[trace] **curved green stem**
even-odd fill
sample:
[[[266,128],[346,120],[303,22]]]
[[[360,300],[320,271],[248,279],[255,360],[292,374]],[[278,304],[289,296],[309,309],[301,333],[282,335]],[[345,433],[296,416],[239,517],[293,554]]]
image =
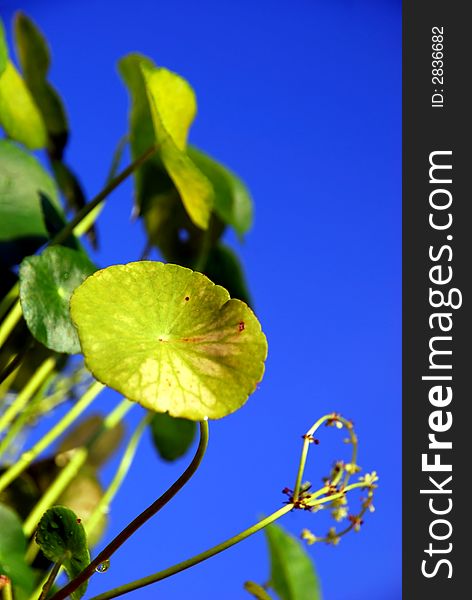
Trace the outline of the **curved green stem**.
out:
[[[90,449],[99,437],[106,431],[115,427],[118,423],[134,405],[126,399],[122,400],[105,419],[96,433],[80,448],[76,448],[68,464],[64,467],[33,509],[25,521],[23,526],[23,530],[26,537],[31,536],[45,511],[54,504],[70,483],[76,476],[81,468],[85,463],[88,457]]]
[[[26,342],[16,354],[10,357],[10,358],[1,370],[0,375],[0,387],[3,393],[8,390],[10,384],[13,379],[12,374],[17,373],[22,364],[22,362],[29,351],[33,348],[34,344],[33,340],[29,341],[31,342]]]
[[[56,360],[55,357],[48,357],[36,371],[12,403],[0,418],[0,434],[6,429],[17,416],[18,414],[22,412],[28,403],[53,370],[56,364]]]
[[[149,148],[118,175],[108,183],[105,186],[101,192],[81,209],[70,222],[51,239],[48,245],[61,244],[71,235],[85,218],[113,191],[137,169],[149,158],[154,154],[157,149],[156,145]]]
[[[145,428],[151,420],[151,415],[149,412],[141,421],[131,437],[123,453],[121,461],[110,484],[93,511],[90,517],[85,524],[87,531],[87,535],[91,534],[102,516],[106,511],[118,491],[126,476],[132,463]]]
[[[90,599],[91,600],[108,600],[157,582],[172,576],[196,565],[235,545],[264,528],[289,512],[294,508],[294,504],[290,503],[251,527],[206,551],[166,569],[149,576],[118,587]]]
[[[166,505],[184,486],[192,477],[200,465],[206,451],[208,443],[209,431],[207,420],[200,422],[200,441],[195,455],[188,467],[180,477],[172,484],[170,488],[120,532],[75,579],[71,581],[54,595],[50,600],[64,600],[83,583],[93,575],[97,567],[102,563],[106,561],[146,522]]]
[[[357,452],[358,448],[357,437],[354,433],[352,423],[346,419],[335,413],[330,413],[318,419],[310,429],[304,434],[303,439],[304,439],[297,474],[294,490],[292,498],[293,502],[297,503],[300,497],[300,492],[310,444],[313,442],[313,436],[323,423],[335,422],[339,422],[348,430],[353,449],[351,459],[351,464],[356,464],[357,458]],[[347,485],[351,474],[347,471],[344,481],[344,485]]]
[[[317,430],[329,417],[329,415],[325,415],[319,419],[315,423],[306,433],[303,437],[304,440],[301,454],[293,496],[293,501],[297,502],[298,500],[307,458],[310,444],[311,444],[313,435]]]
[[[0,443],[0,457],[2,457],[7,450],[9,450],[14,441],[18,439],[20,433],[24,431],[27,427],[31,418],[31,411],[35,404],[42,399],[45,385],[47,385],[48,380],[44,383],[33,397],[24,411],[22,411],[11,425]]]
[[[257,532],[274,522],[292,510],[297,507],[291,502],[285,506],[251,527],[206,551],[166,569],[124,585],[115,588],[109,591],[89,599],[91,600],[109,600],[160,581],[194,566],[237,544]],[[344,496],[346,492],[367,487],[362,483],[357,483],[349,486],[341,492],[320,497],[313,499],[310,503],[311,507],[319,506],[325,503],[329,503]],[[328,491],[329,488],[322,488]]]
[[[19,298],[14,304],[3,321],[0,326],[0,348],[4,344],[19,321],[22,315],[22,311],[21,306]]]
[[[84,411],[104,388],[103,384],[95,381],[88,390],[84,394],[74,405],[71,410],[30,449],[22,454],[17,462],[10,467],[0,478],[0,493],[31,464],[35,458],[59,437]]]

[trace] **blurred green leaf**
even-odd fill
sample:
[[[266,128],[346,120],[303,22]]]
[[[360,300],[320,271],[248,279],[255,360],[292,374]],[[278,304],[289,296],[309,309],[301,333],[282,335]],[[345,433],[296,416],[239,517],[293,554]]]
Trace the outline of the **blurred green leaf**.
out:
[[[50,66],[50,53],[44,36],[30,18],[21,12],[17,12],[14,19],[14,32],[19,61],[22,69],[25,81],[43,118],[49,137],[48,149],[53,158],[61,159],[68,137],[68,128],[67,119],[62,101],[56,91],[49,83],[47,79]]]
[[[43,119],[39,110],[33,99],[29,90],[21,76],[16,69],[12,62],[8,60],[5,68],[0,77],[0,124],[10,138],[23,144],[31,149],[37,149],[45,147],[47,143],[47,134]]]
[[[57,212],[61,214],[61,210],[57,195],[57,191],[53,181],[36,159],[10,141],[0,139],[0,257],[5,264],[12,265],[20,261],[23,257],[33,253],[38,247],[46,242],[48,238],[48,232],[44,217],[44,206],[48,204]]]
[[[25,556],[27,545],[27,541],[24,535],[21,522],[16,514],[12,509],[0,504],[0,573],[8,576],[12,582],[16,600],[25,600],[33,593],[35,581],[35,574],[31,567],[26,563]]]
[[[4,27],[1,17],[0,19],[0,77],[6,67],[8,58],[8,50],[5,33]]]
[[[17,478],[4,490],[0,494],[0,506],[3,505],[10,507],[18,516],[21,520],[25,520],[39,499],[40,495],[36,484],[33,478],[28,472],[25,472]],[[7,465],[0,467],[0,476],[8,469]],[[1,538],[0,540],[0,548],[1,546]]]
[[[231,248],[221,243],[219,243],[212,248],[209,252],[206,265],[204,269],[204,274],[215,283],[227,289],[231,297],[239,299],[251,306],[251,300],[241,264],[237,256]]]
[[[187,451],[191,445],[194,439],[196,431],[196,422],[185,419],[172,417],[166,413],[157,413],[153,417],[150,423],[152,438],[155,447],[161,458],[167,461],[173,461],[183,456]]]
[[[81,184],[75,173],[61,160],[51,159],[51,165],[57,184],[65,200],[66,205],[66,209],[70,210],[74,214],[84,207],[87,201]],[[97,233],[95,225],[92,223],[86,232],[87,237],[93,248],[97,249]],[[104,206],[99,205],[99,212]]]
[[[173,416],[196,420],[220,418],[233,412],[242,406],[262,378],[268,344],[255,315],[243,302],[230,298],[226,290],[214,284],[204,275],[176,265],[143,261],[109,267],[89,277],[74,293],[71,299],[71,314],[78,331],[86,365],[97,379],[154,412],[168,412]]]
[[[80,346],[76,331],[70,319],[69,302],[72,293],[88,276],[96,270],[94,266],[84,254],[78,251],[59,246],[48,247],[41,255],[28,257],[21,263],[19,274],[20,280],[20,298],[24,317],[29,328],[34,337],[47,347],[58,352],[73,354],[80,352]]]
[[[114,151],[109,171],[107,176],[106,183],[110,183],[118,174],[123,157],[129,143],[129,135],[125,133],[120,139]]]
[[[311,560],[298,540],[283,530],[280,526],[273,524],[265,528],[265,531],[270,553],[271,565],[271,574],[270,585],[283,600],[321,600],[321,593],[319,583]]]
[[[103,512],[98,523],[90,535],[87,529],[87,522],[104,494],[103,489],[93,469],[89,468],[84,468],[79,474],[70,484],[58,500],[59,504],[63,505],[72,510],[83,523],[87,534],[88,547],[92,547],[98,543],[103,535],[107,524],[107,516]]]
[[[54,563],[60,562],[64,567],[70,579],[74,578],[90,563],[90,555],[88,550],[85,529],[73,511],[63,506],[56,506],[47,510],[39,522],[35,536],[36,542],[45,556]],[[86,591],[88,582],[87,581],[71,594],[72,600],[80,600]]]
[[[256,583],[251,581],[247,581],[244,585],[245,590],[249,592],[252,596],[258,600],[272,600],[271,596],[267,592],[263,587]]]
[[[89,448],[87,460],[88,464],[96,468],[102,465],[109,460],[119,447],[124,435],[124,425],[120,422],[114,427],[103,431],[97,438]],[[95,435],[103,425],[104,419],[101,415],[95,414],[86,417],[69,431],[59,446],[57,452],[62,453],[87,444]]]
[[[148,171],[144,180],[145,182],[149,181],[150,187],[146,189],[146,196],[145,211],[143,215],[149,241],[159,249],[166,260],[178,264],[192,268],[197,264],[202,253],[206,251],[206,245],[213,246],[221,236],[224,230],[224,225],[218,217],[212,215],[209,226],[206,232],[195,226],[189,218],[175,189],[166,194],[160,193],[153,195],[151,189],[154,180],[152,172]]]
[[[67,209],[72,210],[76,212],[82,208],[86,203],[85,196],[81,185],[75,173],[64,163],[58,160],[51,160],[51,166],[58,186],[65,199]]]
[[[214,209],[216,213],[225,223],[233,227],[237,233],[241,236],[249,230],[252,224],[253,216],[253,204],[248,190],[240,178],[233,173],[226,167],[216,161],[206,154],[191,145],[188,149],[188,155],[202,172],[211,181],[214,191]]]

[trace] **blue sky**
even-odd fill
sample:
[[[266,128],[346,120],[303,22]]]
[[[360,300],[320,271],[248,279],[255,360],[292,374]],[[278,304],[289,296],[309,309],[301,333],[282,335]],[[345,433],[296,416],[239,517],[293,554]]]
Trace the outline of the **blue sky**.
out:
[[[393,0],[259,2],[167,1],[14,1],[3,1],[2,16],[7,23],[15,9],[22,8],[38,22],[50,41],[54,58],[51,79],[66,100],[72,133],[67,159],[80,174],[89,196],[101,189],[115,144],[127,129],[127,94],[116,72],[116,60],[130,51],[139,51],[187,78],[196,90],[200,110],[190,140],[231,167],[247,182],[256,203],[256,225],[239,248],[258,314],[269,342],[269,355],[264,383],[241,411],[212,425],[209,451],[200,472],[178,497],[122,550],[113,557],[110,570],[93,578],[89,595],[164,568],[229,537],[280,506],[282,488],[293,483],[303,432],[322,414],[335,410],[354,420],[360,437],[360,465],[381,474],[375,513],[367,518],[363,530],[344,539],[337,548],[316,545],[309,550],[316,564],[326,600],[398,600],[401,594],[401,3]],[[135,593],[133,598],[184,598],[239,600],[249,597],[241,587],[246,578],[264,582],[269,574],[264,535],[258,535],[224,554],[177,577]],[[140,447],[138,462],[113,506],[108,536],[115,533],[168,486],[185,466],[186,459],[170,467],[156,459],[148,439]],[[99,221],[102,246],[96,261],[102,266],[138,259],[144,238],[139,223],[130,223],[131,185],[127,183],[114,195]],[[328,471],[331,460],[345,455],[341,437],[327,430],[309,465],[307,476],[316,483]],[[288,515],[282,523],[296,534],[304,527],[323,533],[326,523],[317,528],[317,515]],[[101,399],[105,411],[119,398],[111,391]],[[139,407],[129,418],[133,424],[141,417]]]

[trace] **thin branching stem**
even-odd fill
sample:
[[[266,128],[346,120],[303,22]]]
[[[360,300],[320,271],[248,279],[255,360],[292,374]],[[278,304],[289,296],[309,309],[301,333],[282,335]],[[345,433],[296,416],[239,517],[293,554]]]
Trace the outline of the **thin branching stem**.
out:
[[[101,391],[105,388],[100,382],[94,382],[91,386],[64,417],[51,429],[30,449],[24,452],[16,462],[7,470],[3,474],[0,478],[0,493],[17,477],[47,448],[81,415]]]
[[[113,499],[117,493],[121,485],[126,477],[131,466],[139,444],[145,429],[152,417],[152,413],[148,413],[141,421],[136,429],[130,438],[114,476],[111,482],[103,495],[100,499],[86,523],[86,528],[89,536],[91,534],[99,522],[101,517],[106,513]]]

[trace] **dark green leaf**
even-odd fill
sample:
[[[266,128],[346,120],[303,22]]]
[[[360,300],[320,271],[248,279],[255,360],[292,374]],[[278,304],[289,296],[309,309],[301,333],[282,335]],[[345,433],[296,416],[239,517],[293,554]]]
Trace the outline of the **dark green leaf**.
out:
[[[232,297],[237,298],[251,305],[251,300],[240,261],[231,248],[221,243],[219,243],[210,250],[204,272],[213,282],[226,288]]]
[[[195,438],[196,426],[195,422],[180,418],[175,418],[166,413],[158,413],[153,416],[150,424],[154,445],[159,454],[164,460],[173,461],[183,456],[187,451]]]
[[[263,587],[256,583],[251,581],[247,581],[244,585],[245,590],[249,592],[252,596],[258,600],[272,600],[271,596],[267,592]]]
[[[56,351],[72,354],[80,352],[80,346],[76,331],[71,321],[69,311],[69,301],[73,292],[96,268],[82,252],[59,246],[52,246],[44,251],[41,255],[28,257],[23,261],[20,267],[20,298],[24,317],[33,336],[47,347]]]
[[[59,209],[48,200],[48,198],[41,194],[40,199],[44,222],[50,238],[52,238],[65,227],[66,223],[62,210]],[[71,234],[61,245],[77,250],[85,252],[75,236]]]
[[[239,235],[242,235],[248,231],[252,225],[253,213],[253,205],[249,192],[243,182],[225,166],[219,163],[206,154],[194,147],[188,146],[188,153],[189,156],[197,166],[207,177],[213,185],[214,193],[214,209],[216,213],[226,224],[232,226]]]
[[[319,583],[311,560],[298,540],[283,530],[280,526],[273,524],[265,528],[271,559],[271,579],[270,584],[282,600],[321,600],[321,595]]]
[[[49,151],[54,158],[61,158],[65,146],[67,142],[68,132],[67,117],[61,100],[56,91],[47,81],[47,77],[50,65],[50,53],[43,35],[29,17],[19,11],[15,16],[14,25],[15,38],[19,61],[22,68],[25,81],[42,115],[49,137]]]
[[[15,512],[4,505],[0,504],[0,573],[9,577],[12,582],[16,599],[21,600],[26,599],[33,592],[35,580],[34,572],[26,562],[25,558],[25,554],[27,546],[27,541],[24,535],[21,522]]]
[[[124,134],[119,141],[114,151],[110,167],[107,178],[106,183],[110,183],[118,174],[123,157],[126,149],[129,143],[129,134]]]
[[[192,268],[198,263],[201,253],[205,251],[207,241],[210,247],[216,243],[223,233],[224,225],[217,216],[213,215],[210,221],[209,229],[205,232],[194,225],[190,220],[184,208],[176,190],[171,190],[167,193],[153,193],[152,188],[156,181],[155,174],[150,170],[143,176],[145,200],[143,207],[143,218],[146,228],[149,241],[159,249],[166,260],[178,264]]]
[[[77,177],[67,165],[61,161],[57,160],[52,160],[51,164],[56,181],[65,199],[67,209],[72,210],[76,212],[82,208],[86,203],[85,196],[81,185]]]
[[[0,139],[0,256],[7,265],[17,264],[23,257],[32,253],[41,245],[47,241],[48,233],[44,219],[43,206],[45,201],[49,202],[57,212],[61,211],[54,182],[35,159],[10,141]]]
[[[80,210],[86,203],[85,195],[79,180],[73,171],[61,160],[51,159],[51,165],[57,184],[65,200],[66,208],[74,214]],[[95,226],[92,224],[86,233],[89,241],[95,249],[97,245],[97,235]]]
[[[46,511],[38,525],[35,538],[43,553],[48,559],[55,563],[60,562],[64,567],[70,579],[74,578],[90,563],[90,557],[87,545],[86,534],[83,526],[73,511],[63,506],[55,506]],[[87,588],[87,581],[71,594],[73,600],[79,600],[84,594]]]

